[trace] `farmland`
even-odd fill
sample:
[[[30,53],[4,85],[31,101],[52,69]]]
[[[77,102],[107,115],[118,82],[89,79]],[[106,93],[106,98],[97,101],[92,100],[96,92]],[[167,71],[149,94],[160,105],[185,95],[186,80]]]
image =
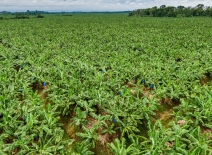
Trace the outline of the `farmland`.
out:
[[[46,15],[45,18],[39,19],[1,20],[0,25],[0,154],[7,155],[22,155],[26,154],[33,155],[54,155],[58,154],[65,155],[75,155],[79,154],[86,155],[94,154],[99,155],[125,155],[129,154],[164,155],[171,154],[178,155],[207,155],[212,154],[212,137],[211,133],[212,127],[212,40],[212,18],[147,18],[130,17],[126,14],[78,14],[80,15],[68,16]]]

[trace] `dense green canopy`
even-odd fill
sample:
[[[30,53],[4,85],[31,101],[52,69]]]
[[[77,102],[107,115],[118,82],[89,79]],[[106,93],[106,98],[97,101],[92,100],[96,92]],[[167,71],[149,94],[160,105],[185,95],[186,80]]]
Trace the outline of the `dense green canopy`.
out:
[[[172,6],[168,6],[164,5],[160,6],[159,8],[155,6],[155,7],[145,9],[141,9],[135,10],[134,11],[129,13],[129,16],[136,16],[134,15],[140,16],[144,16],[161,17],[184,17],[201,16],[212,16],[212,7],[207,7],[202,4],[199,4],[195,7],[186,7],[179,5],[181,6],[176,7]]]

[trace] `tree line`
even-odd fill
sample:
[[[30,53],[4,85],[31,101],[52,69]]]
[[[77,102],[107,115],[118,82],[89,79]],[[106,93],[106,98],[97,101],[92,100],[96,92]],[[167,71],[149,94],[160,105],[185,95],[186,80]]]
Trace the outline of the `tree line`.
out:
[[[202,16],[212,16],[212,7],[208,6],[204,6],[203,4],[199,4],[195,7],[186,7],[179,5],[181,6],[176,7],[172,6],[168,6],[164,5],[160,6],[159,8],[155,6],[155,7],[145,9],[141,9],[133,10],[135,11],[129,13],[129,16],[139,16],[143,17],[147,16],[154,17],[185,17]]]

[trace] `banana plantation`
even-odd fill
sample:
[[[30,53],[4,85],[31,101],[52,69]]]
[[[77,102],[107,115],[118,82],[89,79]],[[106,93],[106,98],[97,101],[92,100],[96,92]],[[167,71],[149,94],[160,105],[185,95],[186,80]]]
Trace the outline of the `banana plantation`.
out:
[[[1,20],[0,25],[0,155],[6,155],[135,155],[212,155],[212,30],[212,18],[172,18],[130,17],[126,14],[77,14],[73,16],[47,15],[43,18],[12,20]]]

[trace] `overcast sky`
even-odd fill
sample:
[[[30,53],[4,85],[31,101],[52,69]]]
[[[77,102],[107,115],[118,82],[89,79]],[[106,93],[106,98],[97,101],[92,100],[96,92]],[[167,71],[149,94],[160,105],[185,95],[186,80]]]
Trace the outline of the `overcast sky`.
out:
[[[195,6],[198,4],[203,4],[206,6],[212,6],[212,0],[0,0],[0,11],[6,10],[7,11],[18,11],[35,10],[56,11],[122,11],[133,10],[141,8],[146,8],[156,6],[160,6],[164,4],[168,6],[177,6],[181,5],[188,6]]]

